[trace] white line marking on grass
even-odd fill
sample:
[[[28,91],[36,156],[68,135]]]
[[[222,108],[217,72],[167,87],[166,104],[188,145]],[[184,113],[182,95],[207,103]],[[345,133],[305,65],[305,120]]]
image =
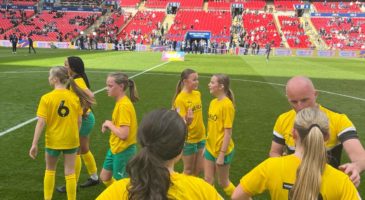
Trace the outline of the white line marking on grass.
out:
[[[31,123],[37,119],[37,117],[33,118],[17,125],[6,130],[0,133],[0,137],[19,128],[20,128],[30,123]]]
[[[37,120],[37,117],[30,119],[17,125],[6,130],[2,132],[0,132],[0,137],[8,133],[20,128]],[[166,62],[165,62],[150,68],[138,73],[131,76],[130,77],[131,79],[138,76],[150,71],[157,68],[169,63],[170,61]],[[93,92],[95,94],[97,94],[105,90],[107,88],[105,87],[103,88]],[[37,72],[39,73],[41,71],[27,71],[31,73],[33,72]],[[11,71],[11,73],[17,73],[19,72],[14,71]]]
[[[365,101],[365,99],[363,98],[347,95],[339,93],[332,92],[323,90],[316,90],[323,93],[327,93],[327,94],[340,96],[344,97],[361,101]],[[242,79],[230,79],[232,80],[246,82],[250,82],[263,84],[267,84],[272,85],[285,87],[285,84],[275,83],[270,82],[258,81]],[[50,71],[7,71],[3,72],[0,72],[1,73],[15,73],[13,74],[20,73],[40,73],[42,72],[47,73]],[[139,72],[143,74],[143,73],[155,75],[168,75],[177,76],[176,74],[166,73],[145,73],[155,68],[152,68],[142,72]],[[110,73],[109,71],[91,70],[89,70],[88,73]],[[94,92],[96,94],[106,89],[104,88],[101,89]],[[137,74],[130,77],[131,78],[138,76],[140,74]],[[210,76],[199,76],[201,77],[210,78]],[[154,67],[156,68],[160,66],[158,65]],[[163,63],[159,65],[163,65],[165,63]]]
[[[244,79],[239,79],[231,78],[231,80],[236,81],[247,82],[256,83],[272,85],[285,87],[287,85],[285,84],[276,83],[261,81],[250,80]],[[348,98],[357,100],[365,102],[365,99],[363,98],[347,95],[339,93],[332,92],[323,90],[318,90],[317,88],[317,91],[328,94],[333,95],[335,95]],[[148,74],[155,75],[153,74],[158,75],[175,76],[179,76],[178,74],[166,73],[146,73]],[[200,76],[198,77],[210,78],[211,76],[198,75]]]

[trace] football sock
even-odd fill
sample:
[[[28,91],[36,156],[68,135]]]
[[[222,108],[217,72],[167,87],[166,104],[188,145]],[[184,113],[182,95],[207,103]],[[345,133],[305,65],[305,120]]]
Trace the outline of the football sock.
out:
[[[55,182],[55,171],[47,170],[45,170],[44,183],[44,198],[45,200],[52,199],[53,193]]]
[[[66,184],[67,199],[70,200],[76,200],[76,178],[75,174],[71,174],[67,176],[65,176]]]
[[[97,169],[96,163],[93,155],[90,150],[86,153],[81,155],[88,172],[90,176],[93,180],[98,180]]]

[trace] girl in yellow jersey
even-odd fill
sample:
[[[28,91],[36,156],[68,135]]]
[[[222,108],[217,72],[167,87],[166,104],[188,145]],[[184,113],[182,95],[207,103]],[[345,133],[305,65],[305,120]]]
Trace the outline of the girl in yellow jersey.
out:
[[[230,164],[232,160],[234,152],[234,144],[232,138],[232,128],[235,114],[234,101],[234,95],[230,88],[229,76],[222,74],[216,74],[211,77],[210,83],[208,84],[210,92],[216,98],[211,101],[208,114],[208,125],[206,149],[204,153],[205,162],[204,163],[204,169],[205,179],[209,184],[214,184],[214,180],[215,172],[217,172],[219,185],[223,188],[225,193],[230,197],[235,187],[231,182],[229,178],[229,172]]]
[[[81,127],[79,132],[80,134],[80,147],[78,151],[76,156],[75,167],[76,180],[78,182],[82,166],[81,157],[84,162],[87,170],[90,176],[85,183],[80,184],[81,188],[99,184],[99,179],[97,173],[97,168],[95,160],[93,155],[90,150],[89,145],[89,136],[91,131],[95,124],[95,118],[92,110],[89,108],[84,110]],[[75,83],[91,98],[94,98],[94,94],[90,89],[90,85],[85,70],[84,63],[80,57],[70,56],[65,59],[64,65],[68,72],[70,76],[74,78]],[[66,192],[65,186],[61,186],[56,188],[58,192]],[[71,91],[73,91],[71,87]]]
[[[183,155],[182,159],[184,164],[184,174],[193,175],[198,175],[202,171],[203,165],[203,150],[205,146],[205,127],[203,121],[202,109],[201,96],[200,92],[197,90],[199,82],[198,79],[198,75],[195,70],[190,69],[186,69],[181,73],[181,77],[178,83],[176,88],[176,92],[173,101],[173,109],[177,111],[185,120],[188,127],[188,136],[184,146]]]
[[[303,109],[297,113],[294,124],[293,135],[296,147],[294,154],[281,157],[270,158],[264,161],[241,179],[240,184],[235,190],[232,199],[252,199],[250,197],[268,190],[272,200],[283,200],[287,199],[296,200],[316,200],[320,199],[327,200],[359,200],[360,198],[355,187],[347,175],[326,163],[326,151],[325,142],[329,137],[329,123],[326,114],[317,108],[313,107]]]
[[[32,146],[29,152],[30,157],[34,159],[36,158],[38,151],[38,142],[43,130],[46,125],[45,150],[46,169],[44,179],[44,199],[52,199],[55,180],[55,173],[57,161],[60,154],[62,152],[64,156],[64,162],[67,196],[69,200],[76,199],[76,192],[75,159],[76,153],[79,146],[79,127],[81,123],[81,117],[84,108],[90,107],[95,101],[86,94],[77,86],[72,77],[68,77],[67,69],[63,67],[54,67],[50,70],[49,79],[50,85],[54,87],[54,90],[42,96],[37,112],[38,120],[35,130]],[[67,89],[69,82],[75,93]]]
[[[108,186],[112,184],[114,180],[118,180],[127,177],[127,174],[125,170],[127,162],[137,151],[136,145],[137,123],[136,113],[132,102],[138,101],[138,95],[134,81],[129,79],[127,75],[123,73],[112,73],[108,75],[106,83],[108,96],[114,97],[116,101],[112,116],[112,120],[105,120],[102,126],[102,132],[111,131],[109,142],[110,148],[107,153],[100,176],[105,185]],[[125,93],[128,88],[130,92],[131,101]]]
[[[180,159],[183,149],[187,133],[187,128],[185,123],[179,114],[172,110],[163,109],[159,109],[146,114],[140,124],[137,137],[142,148],[138,154],[130,160],[127,166],[127,171],[130,177],[116,182],[99,195],[98,200],[112,200],[116,199],[120,200],[135,199],[154,200],[158,199],[163,200],[171,199],[182,200],[215,200],[222,199],[214,188],[203,180],[199,178],[174,172],[174,164]]]

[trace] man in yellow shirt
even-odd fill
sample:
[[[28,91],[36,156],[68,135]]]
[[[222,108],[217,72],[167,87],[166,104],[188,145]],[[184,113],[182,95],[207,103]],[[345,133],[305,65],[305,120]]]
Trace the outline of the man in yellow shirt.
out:
[[[316,200],[320,199],[339,200],[359,200],[360,197],[354,185],[347,175],[326,163],[327,157],[325,142],[331,137],[329,134],[329,122],[325,113],[319,109],[314,107],[310,107],[300,110],[295,118],[295,123],[292,131],[296,148],[294,154],[286,156],[269,158],[256,167],[242,178],[239,185],[235,190],[232,196],[233,200],[247,200],[256,195],[268,190],[272,200],[283,200],[287,199],[300,200]]]
[[[346,115],[337,113],[323,107],[316,102],[318,92],[316,91],[312,82],[309,78],[301,76],[295,76],[288,81],[286,87],[286,95],[289,102],[293,109],[280,115],[277,120],[273,132],[274,136],[271,147],[270,153],[270,157],[282,156],[284,152],[284,147],[287,147],[289,154],[294,152],[295,148],[292,132],[296,113],[305,108],[312,107],[317,107],[325,113],[329,119],[330,127],[330,137],[326,144],[328,151],[329,164],[333,165],[336,169],[340,164],[341,154],[343,146],[352,163],[340,166],[350,177],[354,184],[358,185],[360,181],[360,177],[359,173],[365,169],[365,151],[358,138],[355,127],[353,125]]]

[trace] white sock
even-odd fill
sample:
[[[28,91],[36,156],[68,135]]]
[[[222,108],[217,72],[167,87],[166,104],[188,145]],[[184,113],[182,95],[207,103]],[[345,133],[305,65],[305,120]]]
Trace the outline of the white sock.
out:
[[[89,177],[94,180],[98,180],[98,176],[95,172],[95,174],[93,174]]]

